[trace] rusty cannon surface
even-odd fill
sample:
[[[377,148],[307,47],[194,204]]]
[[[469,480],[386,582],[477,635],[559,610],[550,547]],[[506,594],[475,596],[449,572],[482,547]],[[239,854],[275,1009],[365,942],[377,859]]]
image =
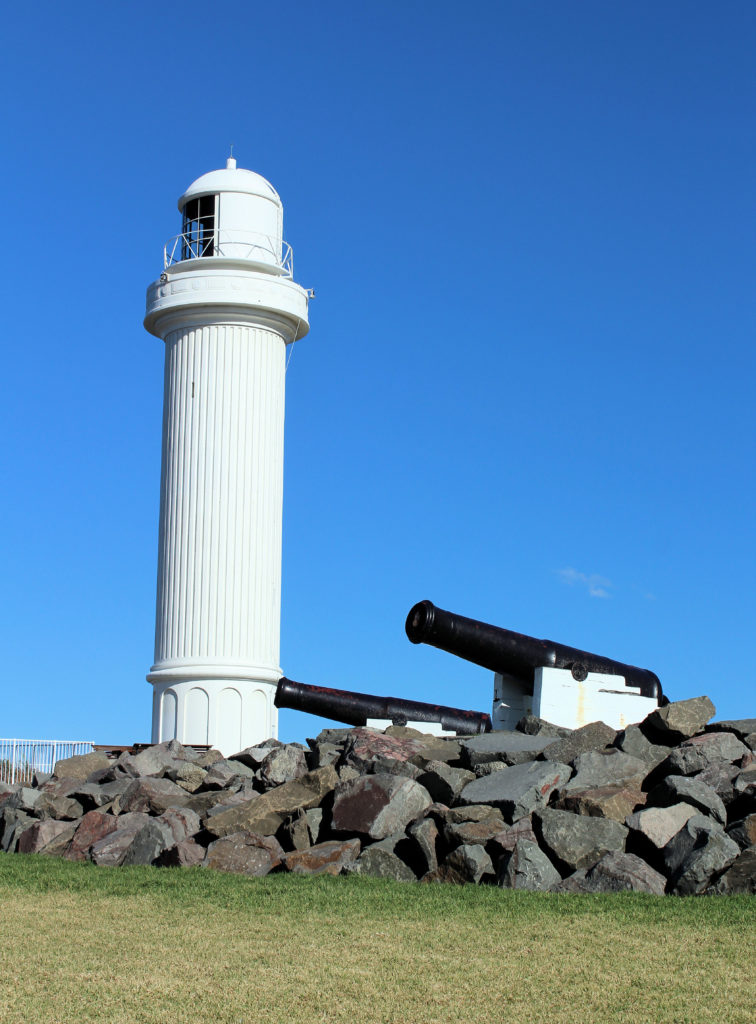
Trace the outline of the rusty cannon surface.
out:
[[[666,704],[659,679],[653,672],[579,649],[548,640],[539,639],[459,615],[439,608],[426,599],[414,605],[407,616],[405,629],[410,642],[428,644],[498,673],[514,677],[532,688],[535,669],[551,667],[569,670],[576,681],[584,681],[590,672],[624,677],[626,686],[638,688],[642,696],[655,699],[658,704]]]
[[[405,725],[409,722],[439,723],[444,730],[462,735],[468,735],[492,731],[491,717],[486,713],[460,709],[399,698],[370,695],[356,692],[300,683],[282,676],[278,684],[274,700],[276,707],[302,711],[355,726],[364,726],[368,719],[390,720],[394,725]]]

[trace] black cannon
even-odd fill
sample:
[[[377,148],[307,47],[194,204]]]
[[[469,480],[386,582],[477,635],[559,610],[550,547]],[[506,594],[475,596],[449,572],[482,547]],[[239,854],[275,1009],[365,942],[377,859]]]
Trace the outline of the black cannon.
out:
[[[493,671],[518,678],[532,687],[536,667],[551,667],[570,670],[576,680],[583,681],[589,672],[623,676],[626,686],[639,688],[642,696],[653,698],[660,704],[666,704],[659,679],[653,672],[551,641],[539,639],[465,617],[436,607],[428,600],[414,604],[407,617],[405,627],[408,638],[415,644],[425,643],[458,656]]]
[[[349,725],[364,726],[368,718],[391,720],[394,725],[405,725],[409,721],[439,723],[445,731],[453,731],[460,735],[467,735],[491,731],[492,726],[489,714],[397,698],[376,696],[349,691],[305,684],[282,677],[278,684],[274,700],[275,707],[295,709],[339,721]]]

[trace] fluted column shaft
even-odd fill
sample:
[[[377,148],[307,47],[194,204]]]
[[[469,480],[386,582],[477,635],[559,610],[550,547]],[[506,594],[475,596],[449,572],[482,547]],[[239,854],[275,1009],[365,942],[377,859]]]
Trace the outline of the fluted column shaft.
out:
[[[279,664],[285,341],[277,332],[248,325],[223,323],[172,330],[166,337],[164,412],[154,672],[174,668],[204,673],[252,676],[274,682],[281,674]]]

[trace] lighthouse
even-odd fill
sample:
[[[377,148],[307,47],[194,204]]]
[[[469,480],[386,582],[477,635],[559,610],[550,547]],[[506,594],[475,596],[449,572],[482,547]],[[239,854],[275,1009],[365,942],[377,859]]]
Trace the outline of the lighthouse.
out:
[[[146,677],[153,687],[152,742],[175,738],[186,744],[211,744],[227,756],[277,734],[277,710],[272,702],[279,677],[285,372],[287,346],[308,333],[308,292],[293,281],[292,249],[283,241],[283,207],[275,188],[259,174],[239,168],[231,157],[224,168],[206,173],[193,182],[178,201],[183,230],[165,245],[162,274],[148,287],[145,328],[165,343],[164,395],[154,664]]]

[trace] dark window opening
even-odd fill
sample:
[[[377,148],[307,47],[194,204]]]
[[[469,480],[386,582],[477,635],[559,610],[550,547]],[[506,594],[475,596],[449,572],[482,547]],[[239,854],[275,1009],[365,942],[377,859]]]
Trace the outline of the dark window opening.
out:
[[[214,236],[216,195],[208,195],[189,200],[184,207],[183,214],[183,226],[182,259],[210,256],[214,255]]]

